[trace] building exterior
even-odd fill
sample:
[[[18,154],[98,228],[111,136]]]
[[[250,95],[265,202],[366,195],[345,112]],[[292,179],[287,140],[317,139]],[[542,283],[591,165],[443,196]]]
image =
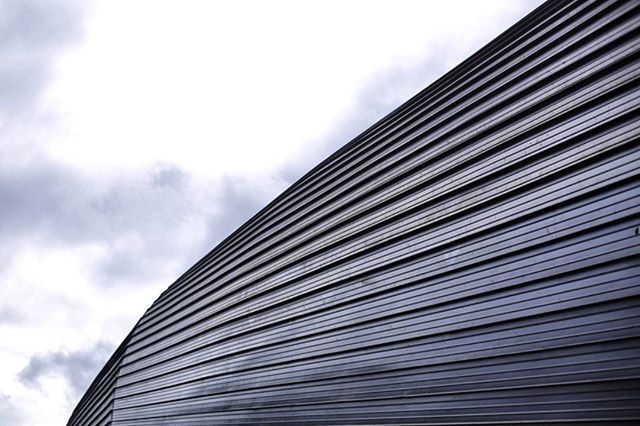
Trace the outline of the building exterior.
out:
[[[640,419],[640,54],[640,2],[615,0],[581,1],[551,0],[317,166],[186,272],[154,302],[97,377],[72,414],[69,425],[339,424],[490,424],[588,422],[635,425]]]

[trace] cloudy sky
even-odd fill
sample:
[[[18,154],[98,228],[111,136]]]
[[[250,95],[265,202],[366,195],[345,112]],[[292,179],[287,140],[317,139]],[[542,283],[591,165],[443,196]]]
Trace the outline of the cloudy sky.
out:
[[[535,0],[403,1],[152,1],[124,0],[0,0],[0,343],[0,425],[63,425],[75,404],[104,362],[156,296],[195,261],[318,162],[464,59],[541,3]]]

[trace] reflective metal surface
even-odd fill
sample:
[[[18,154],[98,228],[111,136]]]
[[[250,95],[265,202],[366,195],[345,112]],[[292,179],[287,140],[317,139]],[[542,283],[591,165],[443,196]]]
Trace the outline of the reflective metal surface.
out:
[[[333,424],[495,424],[589,422],[633,425],[640,421],[640,89],[640,2],[616,1],[549,1],[316,167],[185,273],[154,302],[110,360],[74,411],[69,425]]]

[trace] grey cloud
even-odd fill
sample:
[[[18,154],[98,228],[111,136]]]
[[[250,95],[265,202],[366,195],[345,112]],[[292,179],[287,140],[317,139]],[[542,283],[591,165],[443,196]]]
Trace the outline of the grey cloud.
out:
[[[0,325],[12,324],[21,323],[25,318],[23,314],[12,306],[4,306],[0,305]]]
[[[177,190],[183,189],[189,179],[189,175],[176,166],[165,164],[157,165],[153,171],[151,177],[153,185],[160,187],[168,187]]]
[[[370,75],[363,78],[358,94],[354,100],[348,113],[344,115],[341,121],[335,124],[330,132],[319,139],[310,143],[318,153],[318,157],[301,159],[298,164],[291,164],[280,171],[280,177],[284,180],[292,182],[302,176],[306,171],[357,136],[369,127],[384,117],[447,71],[443,58],[446,56],[444,43],[441,47],[432,46],[430,51],[422,59],[411,65],[399,66],[391,66],[378,70]]]
[[[71,391],[70,399],[77,400],[87,388],[94,377],[105,363],[113,350],[113,346],[105,342],[99,342],[92,347],[84,351],[68,352],[62,351],[50,352],[33,356],[25,368],[19,373],[18,378],[21,383],[28,387],[37,389],[41,388],[41,381],[48,376],[60,376],[69,384]]]
[[[236,192],[235,177],[212,183],[208,188],[196,187],[188,173],[170,164],[160,164],[148,169],[107,179],[84,175],[41,156],[41,136],[55,118],[44,115],[39,100],[51,78],[52,65],[62,50],[81,40],[86,19],[93,3],[79,0],[0,0],[0,109],[0,157],[24,159],[23,153],[35,154],[36,161],[27,161],[23,167],[0,167],[0,274],[5,270],[22,245],[30,244],[43,248],[94,244],[106,249],[105,261],[94,272],[96,283],[107,284],[129,280],[142,284],[153,276],[162,276],[164,265],[193,262],[205,249],[201,241],[214,242],[220,240],[247,218],[261,206],[264,200],[259,198],[252,204],[252,191]],[[206,230],[199,235],[185,235],[203,221],[209,221],[212,231]],[[4,321],[19,321],[18,316],[2,311],[0,317]],[[217,202],[230,204],[225,209],[216,209]]]
[[[127,220],[118,223],[132,222],[137,225],[126,228],[129,235],[138,235],[138,244],[110,245],[111,255],[99,271],[101,281],[107,283],[122,280],[136,279],[142,281],[152,276],[162,276],[163,265],[170,264],[179,265],[174,270],[177,274],[191,265],[260,209],[268,200],[263,190],[252,186],[251,182],[241,177],[224,177],[219,181],[209,182],[204,188],[191,184],[193,180],[189,174],[174,166],[155,167],[151,173],[151,187],[133,184],[133,193],[127,194],[118,186],[110,195],[109,207],[116,216],[128,216]],[[195,232],[203,226],[203,232]],[[135,202],[141,203],[135,207]]]
[[[0,172],[0,240],[9,245],[15,245],[22,241],[35,242],[46,247],[74,246],[82,244],[92,244],[103,245],[110,253],[101,273],[100,281],[107,281],[111,276],[115,279],[131,274],[154,270],[156,264],[182,251],[185,247],[175,243],[182,238],[180,232],[184,226],[202,212],[197,211],[197,199],[209,197],[208,192],[189,186],[190,175],[176,167],[164,165],[138,172],[133,172],[111,179],[96,179],[50,162]],[[126,243],[118,244],[124,238]]]
[[[129,279],[142,284],[151,276],[161,276],[164,264],[174,262],[187,267],[265,205],[275,193],[256,187],[251,179],[228,177],[204,189],[196,187],[189,173],[170,164],[161,164],[137,173],[131,173],[107,180],[88,177],[46,159],[20,169],[0,169],[0,242],[0,253],[5,264],[11,256],[11,245],[18,241],[38,241],[45,246],[75,245],[89,243],[101,245],[110,253],[96,272],[96,282],[106,284]],[[290,184],[312,166],[361,132],[446,71],[443,59],[447,54],[445,47],[433,48],[423,60],[410,66],[390,67],[363,78],[360,94],[343,120],[335,125],[332,131],[313,143],[317,154],[291,164],[278,172],[281,181]],[[82,21],[87,9],[78,2],[0,1],[0,10],[4,11],[0,34],[0,52],[9,52],[14,59],[20,56],[17,52],[24,50],[25,56],[35,55],[29,66],[35,70],[47,70],[50,47],[56,49],[77,39],[82,34]],[[202,235],[184,235],[202,219],[208,224]],[[32,99],[30,92],[36,85],[21,90],[23,100]],[[0,71],[0,80],[11,81],[11,75]],[[8,60],[9,68],[20,61]]]
[[[4,394],[0,392],[0,425],[12,425],[23,424],[23,417],[20,412],[16,405],[12,400],[11,396]]]
[[[41,248],[71,247],[89,244],[101,247],[106,253],[104,260],[94,271],[94,283],[109,286],[123,283],[143,285],[153,279],[179,273],[175,269],[186,268],[265,205],[277,190],[283,189],[284,185],[273,190],[256,185],[252,179],[229,176],[208,183],[196,182],[190,174],[174,165],[163,164],[139,171],[126,173],[110,179],[97,179],[51,162],[40,163],[19,169],[7,169],[0,171],[0,253],[6,254],[0,266],[0,272],[21,243],[37,243]],[[204,225],[204,232],[197,232]]]
[[[219,184],[220,191],[216,193],[215,204],[219,207],[218,211],[207,218],[206,234],[196,252],[200,257],[208,252],[263,208],[280,192],[291,183],[282,181],[275,183],[273,187],[265,187],[252,179],[234,176],[224,176]]]
[[[92,178],[70,169],[48,163],[0,173],[0,237],[22,236],[26,233],[38,234],[47,240],[65,244],[84,242],[97,242],[107,240],[123,232],[139,230],[150,227],[157,220],[172,221],[177,213],[172,205],[180,201],[171,192],[147,179],[146,173],[132,174],[108,181]]]
[[[36,241],[45,246],[75,245],[87,243],[97,244],[107,249],[108,255],[95,273],[96,282],[106,285],[129,280],[142,284],[150,278],[162,276],[166,264],[188,266],[264,206],[274,194],[257,188],[249,178],[228,177],[204,190],[195,186],[189,173],[170,164],[159,164],[150,169],[106,180],[88,177],[46,159],[20,169],[0,169],[0,242],[0,254],[8,254],[0,259],[0,271],[11,258],[12,245],[19,241]],[[409,66],[391,66],[363,78],[359,96],[355,98],[350,110],[330,132],[311,144],[316,154],[299,160],[281,169],[278,175],[283,184],[278,190],[284,189],[320,160],[346,143],[445,72],[451,43],[445,42],[439,47],[432,47],[422,60]],[[48,59],[39,59],[38,52],[73,42],[82,32],[82,18],[85,8],[74,2],[5,1],[0,8],[5,11],[1,34],[6,35],[0,45],[0,51],[14,53],[24,47],[26,56],[36,51],[31,68],[45,70]],[[202,234],[189,236],[184,234],[204,220],[208,225]],[[27,100],[29,91],[25,89],[22,96]],[[0,81],[7,76],[0,72]]]
[[[0,65],[0,111],[6,113],[15,113],[35,102],[50,77],[52,62],[61,49],[78,40],[83,32],[84,20],[90,3],[79,1],[0,0],[0,54],[3,58]]]
[[[282,179],[292,183],[312,167],[344,145],[408,100],[448,71],[453,63],[459,63],[474,52],[466,47],[458,49],[454,40],[442,40],[438,43],[432,43],[424,53],[424,56],[413,63],[408,62],[401,65],[395,64],[375,71],[371,74],[363,77],[358,93],[352,104],[349,112],[345,114],[340,122],[335,123],[331,131],[308,145],[319,154],[312,158],[305,158],[295,164],[290,164],[279,172]],[[513,23],[512,19],[517,16],[523,16],[541,4],[545,0],[521,0],[511,5],[519,11],[503,18],[509,21],[495,22],[496,28],[504,28]],[[490,39],[483,41],[478,39],[475,44],[478,49]]]

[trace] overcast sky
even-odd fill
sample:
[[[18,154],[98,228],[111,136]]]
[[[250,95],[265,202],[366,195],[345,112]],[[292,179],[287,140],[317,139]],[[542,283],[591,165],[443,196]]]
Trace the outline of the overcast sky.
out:
[[[524,0],[414,1],[170,1],[0,0],[0,349],[0,425],[63,425],[88,384],[137,320],[163,289],[221,240],[321,160],[512,25],[541,2]]]

